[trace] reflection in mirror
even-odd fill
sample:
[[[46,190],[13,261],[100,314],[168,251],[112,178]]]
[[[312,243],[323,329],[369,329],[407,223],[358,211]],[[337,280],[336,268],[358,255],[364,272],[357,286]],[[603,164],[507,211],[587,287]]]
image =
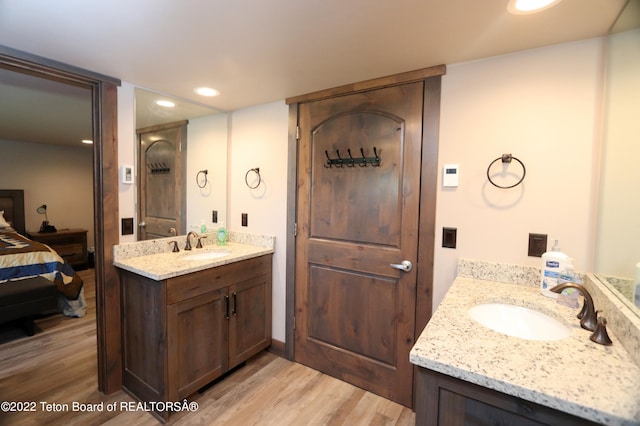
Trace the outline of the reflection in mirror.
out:
[[[190,230],[200,230],[203,224],[210,230],[215,230],[226,218],[227,204],[226,200],[227,156],[227,114],[208,106],[170,96],[136,88],[135,92],[136,130],[161,129],[176,123],[176,126],[187,123],[182,150],[184,169],[181,174],[186,199],[179,213],[184,229],[180,229],[179,234],[184,234]],[[138,226],[146,226],[143,214],[138,212]],[[139,228],[138,239],[150,237]],[[144,186],[138,182],[137,191],[145,191]],[[138,149],[137,162],[142,161]],[[139,199],[145,199],[144,194],[139,194]],[[204,174],[207,178],[204,182],[201,178]],[[215,215],[217,222],[213,221]],[[201,173],[206,170],[206,174]]]
[[[640,122],[637,118],[637,112],[640,107],[640,0],[631,0],[616,22],[607,40],[607,68],[605,85],[606,97],[604,121],[604,133],[600,180],[600,193],[596,247],[595,271],[600,280],[608,287],[636,314],[640,316],[640,308],[634,305],[634,286],[640,282],[640,229],[638,223],[639,200],[637,191],[640,180],[640,168],[636,165],[640,154],[638,139],[640,132]]]

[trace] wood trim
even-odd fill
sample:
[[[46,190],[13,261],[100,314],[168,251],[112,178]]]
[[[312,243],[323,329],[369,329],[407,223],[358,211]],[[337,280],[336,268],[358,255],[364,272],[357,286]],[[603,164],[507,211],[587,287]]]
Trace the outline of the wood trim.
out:
[[[22,72],[42,78],[53,80],[69,84],[72,82],[80,83],[85,86],[95,83],[109,83],[119,87],[121,83],[120,79],[115,78],[49,59],[39,56],[0,45],[0,64],[5,65],[17,72]]]
[[[288,147],[288,160],[287,181],[287,203],[286,268],[286,280],[285,295],[286,299],[285,308],[285,345],[283,355],[286,359],[293,361],[295,356],[294,349],[295,317],[295,264],[296,258],[295,251],[296,243],[295,231],[297,212],[297,188],[298,184],[297,180],[298,146],[297,132],[298,120],[298,103],[289,104]]]
[[[113,246],[119,243],[118,171],[117,126],[117,87],[112,84],[99,84],[94,94],[94,123],[100,123],[94,127],[94,192],[95,230],[96,246],[102,249],[96,251],[96,299],[99,391],[110,393],[120,390],[122,386],[121,329],[120,280],[113,262]],[[95,147],[95,139],[101,142]]]
[[[166,123],[150,126],[144,128],[136,129],[136,133],[139,134],[157,131],[162,130],[177,128],[188,125],[189,121],[187,120],[175,121],[177,122]]]
[[[441,76],[436,76],[425,80],[423,104],[423,129],[422,152],[420,210],[418,237],[418,262],[416,300],[416,317],[414,341],[416,341],[432,315],[433,280],[434,266],[433,262],[435,249],[435,223],[437,191],[438,155],[441,91]],[[425,206],[429,208],[421,208]]]
[[[96,307],[99,391],[110,393],[120,390],[122,373],[120,331],[120,290],[119,279],[113,264],[113,246],[119,242],[118,211],[117,102],[117,88],[120,84],[120,80],[0,45],[0,66],[42,78],[89,88],[92,92],[94,188],[94,223],[96,254],[95,262],[96,272]]]
[[[435,66],[388,76],[340,86],[303,95],[291,97],[285,100],[287,104],[300,103],[308,102],[333,97],[340,96],[376,89],[404,84],[413,82],[422,81],[431,77],[440,76],[446,73],[446,65]]]
[[[267,350],[269,352],[277,356],[282,358],[286,358],[286,343],[272,338],[271,345]]]

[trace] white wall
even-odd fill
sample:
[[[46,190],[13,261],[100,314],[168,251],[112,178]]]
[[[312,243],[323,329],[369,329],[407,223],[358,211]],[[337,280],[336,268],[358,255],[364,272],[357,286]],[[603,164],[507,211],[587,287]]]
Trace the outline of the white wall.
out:
[[[540,259],[527,256],[528,233],[547,233],[550,241],[559,239],[563,250],[575,259],[575,268],[581,271],[592,270],[595,220],[596,186],[599,145],[599,118],[603,40],[590,39],[449,66],[443,81],[439,157],[440,168],[447,163],[460,163],[460,186],[454,190],[438,189],[433,306],[437,306],[453,281],[458,257],[534,266],[539,266]],[[273,338],[285,340],[285,268],[288,108],[282,101],[229,112],[227,199],[228,205],[227,227],[231,229],[276,236],[273,284]],[[526,163],[527,175],[522,185],[510,190],[500,190],[487,183],[486,170],[489,163],[504,153],[511,153]],[[443,226],[458,228],[458,249],[441,249],[441,231]],[[257,190],[250,190],[245,184],[245,172],[258,166],[264,182]],[[241,213],[249,213],[248,228],[241,227]],[[517,174],[521,171],[513,163],[508,170]]]
[[[595,179],[593,171],[598,160],[599,140],[599,114],[601,91],[603,39],[590,39],[449,66],[443,80],[439,153],[439,164],[460,163],[460,186],[454,190],[439,188],[437,204],[434,291],[434,308],[439,304],[454,278],[457,258],[465,258],[533,266],[540,266],[540,258],[527,256],[528,233],[548,234],[550,249],[555,239],[559,239],[561,249],[574,259],[575,270],[584,271],[592,270],[593,242],[594,237]],[[515,188],[506,190],[496,188],[489,184],[486,175],[488,164],[505,153],[510,153],[524,162],[527,172],[524,182]],[[442,226],[458,228],[458,249],[441,248]],[[520,176],[522,169],[516,164],[510,164],[508,171]],[[492,169],[492,173],[499,172],[501,168],[500,163]]]
[[[281,341],[285,339],[286,229],[287,175],[288,117],[288,106],[282,101],[236,111],[230,114],[230,141],[228,187],[229,216],[228,229],[276,236],[276,245],[273,263],[273,338]],[[245,182],[245,176],[248,170],[259,167],[262,183],[255,189],[250,189]],[[248,213],[248,227],[241,227],[241,213]],[[253,187],[255,175],[251,172],[247,179]]]
[[[227,148],[228,144],[227,123],[228,119],[227,114],[217,114],[189,120],[187,132],[187,171],[186,175],[187,219],[187,229],[197,225],[198,233],[203,220],[208,227],[216,229],[222,221],[226,226],[227,200]],[[207,170],[207,184],[201,189],[196,182],[197,173],[202,170]],[[218,224],[212,224],[212,210],[218,211]]]
[[[136,145],[135,118],[135,86],[123,81],[121,85],[118,89],[118,163],[119,169],[125,165],[133,167],[134,173],[136,169],[135,147]],[[136,184],[123,184],[119,174],[119,218],[134,218],[134,234],[123,236],[121,232],[121,220],[119,224],[120,243],[136,241],[137,214],[136,213]]]
[[[24,142],[0,141],[0,180],[3,189],[24,189],[26,230],[37,231],[45,217],[36,212],[36,208],[43,204],[47,204],[47,215],[49,222],[58,229],[71,228],[87,229],[87,246],[94,246],[93,183],[93,154],[92,147],[83,145],[76,147]]]

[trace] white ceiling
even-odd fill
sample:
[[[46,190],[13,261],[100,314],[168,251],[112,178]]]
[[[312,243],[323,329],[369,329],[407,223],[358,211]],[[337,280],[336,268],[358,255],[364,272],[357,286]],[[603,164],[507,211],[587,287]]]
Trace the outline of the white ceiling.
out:
[[[55,0],[0,0],[0,44],[117,78],[139,86],[228,111],[360,81],[441,64],[452,64],[541,46],[606,35],[627,0],[566,0],[537,14],[513,15],[507,12],[507,0],[185,0]],[[218,98],[202,98],[192,91],[202,85],[213,87],[223,92]]]

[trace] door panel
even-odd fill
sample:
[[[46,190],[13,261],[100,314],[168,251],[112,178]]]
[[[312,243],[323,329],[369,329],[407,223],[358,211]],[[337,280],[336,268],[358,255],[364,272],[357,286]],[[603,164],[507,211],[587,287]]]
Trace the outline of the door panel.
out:
[[[351,352],[386,364],[392,368],[395,364],[395,337],[388,330],[394,330],[395,313],[397,309],[397,280],[315,265],[310,265],[309,290],[309,312],[315,319],[309,323],[308,338],[315,340],[316,344],[339,347]],[[384,300],[383,304],[375,303],[379,300]]]
[[[412,398],[412,368],[409,362],[409,350],[413,344],[416,290],[416,270],[405,272],[392,268],[390,264],[408,260],[415,264],[417,259],[422,124],[423,82],[399,86],[301,104],[299,117],[300,127],[298,174],[298,235],[296,241],[296,308],[295,357],[297,361],[408,406]],[[379,165],[327,166],[327,158],[374,157],[374,148],[381,161]]]

